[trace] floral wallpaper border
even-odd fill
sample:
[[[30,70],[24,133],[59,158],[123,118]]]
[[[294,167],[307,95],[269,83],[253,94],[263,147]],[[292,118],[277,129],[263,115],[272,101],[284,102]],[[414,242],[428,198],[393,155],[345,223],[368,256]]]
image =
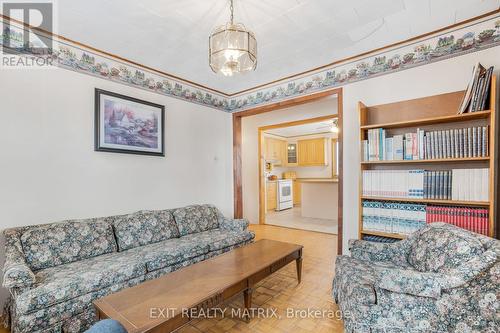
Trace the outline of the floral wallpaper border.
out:
[[[22,41],[22,27],[11,24],[14,28],[0,31],[0,45],[2,45],[5,38],[9,38],[10,45],[21,55],[52,58],[52,64],[58,67],[112,81],[175,98],[225,111],[228,102],[226,96],[173,78],[169,76],[160,74],[129,63],[74,44],[66,41],[60,40],[56,37],[51,37],[54,42],[52,48],[43,54],[34,54]]]
[[[448,32],[362,58],[333,66],[323,70],[247,93],[231,98],[200,87],[153,72],[114,58],[100,54],[65,41],[54,39],[54,48],[43,54],[35,54],[40,57],[50,57],[58,67],[94,76],[198,104],[218,109],[227,112],[236,112],[255,107],[342,86],[351,83],[423,65],[482,50],[500,45],[500,15],[497,15],[460,27]],[[0,32],[0,44],[5,38],[9,38],[12,45],[27,55],[32,55],[28,48],[22,45],[20,28]]]
[[[380,53],[333,66],[322,71],[307,75],[301,78],[294,78],[282,83],[244,94],[236,98],[231,98],[226,111],[235,112],[304,95],[345,85],[351,83],[447,59],[458,56],[482,50],[500,45],[500,14],[492,17],[484,19],[439,35],[415,42],[390,50],[385,50]]]

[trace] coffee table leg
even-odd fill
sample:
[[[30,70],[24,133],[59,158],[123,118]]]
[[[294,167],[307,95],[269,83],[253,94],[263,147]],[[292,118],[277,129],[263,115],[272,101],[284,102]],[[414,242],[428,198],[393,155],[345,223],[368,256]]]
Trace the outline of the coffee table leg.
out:
[[[299,258],[296,259],[296,263],[297,275],[299,285],[301,283],[302,265],[302,251],[300,251],[299,254]]]
[[[251,309],[252,297],[253,289],[251,288],[247,288],[249,289],[244,290],[244,304],[246,312],[246,314],[244,320],[247,322],[251,321],[250,320],[250,313]]]

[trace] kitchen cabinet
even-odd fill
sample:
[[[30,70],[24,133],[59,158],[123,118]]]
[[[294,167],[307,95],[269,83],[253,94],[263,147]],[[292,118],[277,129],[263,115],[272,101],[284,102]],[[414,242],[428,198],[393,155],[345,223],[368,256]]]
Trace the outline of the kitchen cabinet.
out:
[[[297,143],[287,143],[287,151],[286,166],[293,167],[298,165],[297,156]]]
[[[299,140],[297,143],[298,155],[298,166],[322,166],[327,165],[326,152],[326,148],[327,146],[325,138],[318,138],[314,139]]]
[[[299,181],[295,180],[293,180],[293,205],[296,206],[301,204],[301,184]]]
[[[266,204],[267,210],[275,210],[277,206],[277,182],[275,181],[273,182],[267,182],[266,185]]]
[[[273,164],[278,165],[285,165],[287,158],[287,143],[286,141],[268,137],[266,137],[264,144],[264,157],[266,161],[273,161]]]

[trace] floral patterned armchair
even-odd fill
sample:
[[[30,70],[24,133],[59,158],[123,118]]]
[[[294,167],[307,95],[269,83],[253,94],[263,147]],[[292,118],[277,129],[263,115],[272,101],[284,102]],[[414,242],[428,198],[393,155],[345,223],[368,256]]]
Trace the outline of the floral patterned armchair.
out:
[[[336,263],[336,272],[333,284],[333,296],[342,311],[346,332],[492,332],[500,332],[500,241],[470,232],[452,225],[443,223],[432,223],[411,235],[406,239],[392,244],[371,242],[360,240],[350,240],[349,245],[351,256],[338,256]]]

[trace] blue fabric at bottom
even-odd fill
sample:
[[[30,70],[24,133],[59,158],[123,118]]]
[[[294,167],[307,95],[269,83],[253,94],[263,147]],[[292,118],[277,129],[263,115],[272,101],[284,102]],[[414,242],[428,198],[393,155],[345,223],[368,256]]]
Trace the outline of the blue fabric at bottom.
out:
[[[117,321],[112,319],[104,319],[106,320],[99,321],[88,330],[87,329],[86,333],[127,333],[127,332],[123,326]]]

